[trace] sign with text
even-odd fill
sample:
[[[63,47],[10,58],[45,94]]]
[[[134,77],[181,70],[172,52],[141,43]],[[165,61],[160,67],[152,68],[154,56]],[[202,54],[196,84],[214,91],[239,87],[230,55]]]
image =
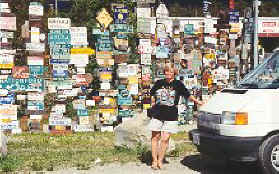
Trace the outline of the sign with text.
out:
[[[0,17],[0,29],[2,29],[16,31],[16,17]]]
[[[70,29],[71,23],[71,22],[70,18],[48,18],[48,29]]]

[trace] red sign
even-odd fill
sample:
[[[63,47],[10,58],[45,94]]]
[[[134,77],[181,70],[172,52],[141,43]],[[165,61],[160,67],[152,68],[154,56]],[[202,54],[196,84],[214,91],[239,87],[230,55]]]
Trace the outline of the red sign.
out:
[[[235,1],[233,0],[229,0],[229,9],[234,9],[235,7]]]
[[[29,70],[28,66],[14,66],[12,70],[12,74],[13,78],[18,79],[30,78],[29,77]]]

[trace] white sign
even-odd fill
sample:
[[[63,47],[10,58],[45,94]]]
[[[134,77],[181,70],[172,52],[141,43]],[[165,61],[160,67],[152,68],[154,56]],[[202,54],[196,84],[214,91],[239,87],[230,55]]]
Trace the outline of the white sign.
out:
[[[110,85],[110,83],[101,83],[100,85],[102,90],[107,90],[111,88]]]
[[[26,99],[26,95],[17,95],[17,100],[25,100]]]
[[[144,65],[151,65],[151,54],[141,54],[141,64]]]
[[[4,29],[9,30],[16,31],[16,17],[0,17],[0,29]]]
[[[48,18],[48,29],[70,29],[71,23],[71,22],[70,18]]]
[[[35,5],[30,5],[29,8],[29,15],[43,16],[43,14],[44,10],[42,5],[37,4]]]
[[[73,128],[74,131],[77,132],[94,132],[94,129],[89,126],[91,125],[75,125]]]
[[[40,43],[40,28],[32,27],[31,28],[31,43]]]
[[[0,55],[0,64],[12,64],[14,61],[14,55],[4,55],[6,56]]]
[[[43,57],[35,56],[28,56],[27,59],[27,64],[30,65],[44,65],[44,61]]]
[[[0,96],[7,96],[8,92],[8,90],[6,89],[0,89]]]
[[[44,52],[45,50],[45,44],[43,43],[26,43],[26,50],[29,51],[40,52]]]
[[[85,74],[85,67],[77,67],[77,74]]]
[[[27,100],[39,101],[43,101],[44,99],[44,94],[42,93],[28,93],[27,98],[29,99]]]
[[[86,100],[86,106],[95,106],[95,100]]]
[[[86,54],[71,54],[70,64],[72,64],[82,66],[82,65],[85,66],[89,63],[89,56]]]
[[[62,104],[56,104],[52,110],[53,111],[55,111],[57,113],[65,113],[66,111],[66,105]]]
[[[216,46],[217,42],[217,39],[212,37],[204,37],[204,42],[207,43],[215,44]]]
[[[30,115],[30,119],[33,120],[41,120],[42,119],[42,115]]]
[[[137,8],[137,18],[146,18],[151,17],[151,8]]]
[[[88,45],[87,38],[87,28],[85,27],[72,27],[70,28],[71,38],[71,44],[74,45]]]

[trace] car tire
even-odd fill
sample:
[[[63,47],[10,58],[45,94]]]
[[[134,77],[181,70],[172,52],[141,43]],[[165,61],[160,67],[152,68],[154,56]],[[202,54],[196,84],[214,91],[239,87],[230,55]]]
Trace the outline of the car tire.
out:
[[[276,152],[279,153],[279,135],[273,135],[266,139],[261,145],[259,149],[259,163],[262,169],[264,174],[278,174],[279,172],[279,155],[277,155],[278,157],[273,156]],[[277,163],[274,162],[277,161]]]

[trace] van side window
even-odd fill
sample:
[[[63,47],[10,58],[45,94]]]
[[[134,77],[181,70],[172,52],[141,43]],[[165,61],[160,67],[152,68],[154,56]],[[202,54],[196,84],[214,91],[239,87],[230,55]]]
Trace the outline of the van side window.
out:
[[[270,59],[264,67],[263,69],[258,75],[257,81],[259,88],[265,88],[269,89],[279,88],[279,54],[276,54]]]

